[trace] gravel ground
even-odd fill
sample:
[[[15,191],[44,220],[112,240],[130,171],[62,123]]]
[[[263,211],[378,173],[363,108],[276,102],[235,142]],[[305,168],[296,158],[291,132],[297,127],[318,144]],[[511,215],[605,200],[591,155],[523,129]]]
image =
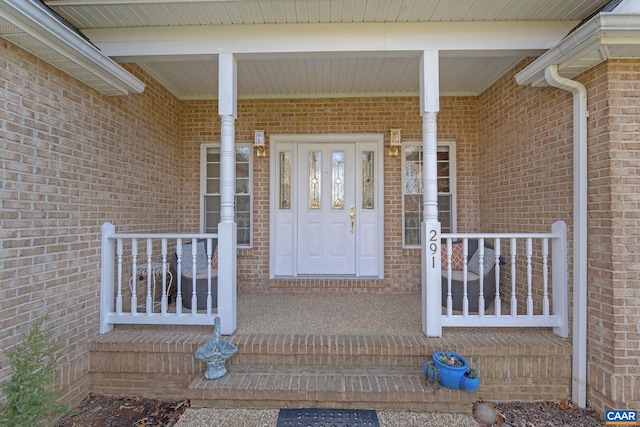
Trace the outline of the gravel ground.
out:
[[[181,417],[175,427],[274,427],[277,421],[279,410],[219,409],[188,409]],[[460,414],[377,411],[380,427],[479,427],[472,417]]]

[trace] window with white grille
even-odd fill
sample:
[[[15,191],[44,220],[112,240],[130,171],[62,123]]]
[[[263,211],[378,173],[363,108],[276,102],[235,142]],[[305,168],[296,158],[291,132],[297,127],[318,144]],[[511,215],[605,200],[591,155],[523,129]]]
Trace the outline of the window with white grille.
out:
[[[403,179],[402,183],[403,199],[403,246],[410,248],[419,248],[421,244],[420,231],[423,218],[423,147],[421,142],[408,142],[403,144],[402,153],[402,167]],[[442,233],[455,232],[456,225],[455,210],[455,143],[451,141],[438,142],[437,159],[438,212]]]
[[[252,145],[248,143],[235,143],[235,221],[237,225],[237,243],[239,247],[251,247],[252,241]],[[201,203],[203,230],[207,233],[217,233],[220,220],[220,144],[207,144],[202,147],[201,161],[202,165]]]

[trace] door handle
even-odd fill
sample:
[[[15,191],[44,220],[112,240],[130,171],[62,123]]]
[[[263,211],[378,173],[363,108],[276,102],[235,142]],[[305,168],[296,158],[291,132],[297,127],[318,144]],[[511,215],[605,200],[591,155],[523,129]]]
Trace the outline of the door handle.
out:
[[[354,233],[355,231],[354,227],[355,221],[355,209],[354,205],[350,205],[350,212],[349,216],[351,221],[351,233]]]

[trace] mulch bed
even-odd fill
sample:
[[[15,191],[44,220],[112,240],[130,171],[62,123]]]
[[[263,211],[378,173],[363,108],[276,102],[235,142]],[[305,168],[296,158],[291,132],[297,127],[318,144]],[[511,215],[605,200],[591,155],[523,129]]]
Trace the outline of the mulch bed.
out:
[[[504,416],[504,421],[503,426],[508,424],[512,427],[598,427],[606,425],[601,419],[597,411],[589,408],[582,408],[569,401],[563,401],[558,403],[554,402],[492,402],[493,406]]]
[[[98,395],[90,393],[72,412],[64,416],[58,423],[56,427],[170,427],[175,425],[182,414],[190,405],[189,401],[167,401],[138,397],[127,397]],[[494,426],[529,427],[600,427],[605,425],[597,411],[589,408],[581,408],[569,401],[557,402],[489,402],[504,418],[501,423]]]
[[[98,395],[91,393],[77,406],[76,410],[62,417],[57,426],[64,427],[169,427],[174,425],[189,405],[189,401],[165,401],[147,398]]]

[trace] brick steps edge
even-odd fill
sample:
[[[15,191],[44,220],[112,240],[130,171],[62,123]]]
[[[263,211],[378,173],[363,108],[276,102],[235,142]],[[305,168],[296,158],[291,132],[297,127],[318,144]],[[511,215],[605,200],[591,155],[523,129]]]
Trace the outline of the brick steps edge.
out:
[[[303,407],[320,407],[390,409],[425,411],[446,411],[469,412],[473,402],[479,399],[479,395],[461,390],[452,390],[441,387],[434,389],[425,383],[420,369],[403,367],[369,367],[301,366],[276,366],[255,365],[251,366],[232,366],[224,377],[214,380],[208,380],[201,374],[189,385],[189,395],[193,407],[254,407],[258,408]]]

